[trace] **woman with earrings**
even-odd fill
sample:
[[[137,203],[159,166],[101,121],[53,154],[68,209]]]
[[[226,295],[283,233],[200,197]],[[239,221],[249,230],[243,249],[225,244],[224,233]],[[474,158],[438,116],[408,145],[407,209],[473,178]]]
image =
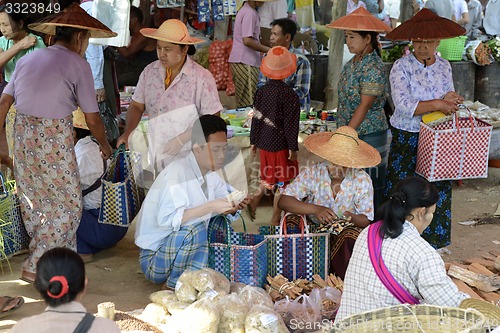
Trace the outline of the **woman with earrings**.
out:
[[[28,24],[32,23],[32,15],[24,14],[22,11],[16,12],[11,9],[15,2],[10,0],[0,5],[0,30],[2,34],[0,38],[0,68],[3,68],[5,82],[9,82],[14,71],[16,64],[21,57],[37,49],[46,47],[41,37],[32,34],[28,28]],[[9,150],[8,152],[10,157],[14,155],[13,148],[14,141],[13,130],[14,122],[16,114],[16,110],[13,106],[9,111],[6,120],[6,138]]]
[[[374,223],[362,231],[357,240],[346,274],[340,307],[336,317],[336,323],[349,316],[359,313],[400,304],[416,304],[423,303],[440,306],[458,307],[462,300],[470,296],[459,291],[457,287],[447,275],[443,261],[440,256],[420,235],[431,223],[440,194],[431,183],[420,177],[409,177],[400,182],[395,191],[381,209],[383,220]]]
[[[96,318],[86,310],[80,302],[85,293],[88,281],[86,276],[84,263],[78,254],[68,248],[55,248],[46,252],[38,261],[35,287],[48,306],[42,314],[20,319],[10,332],[50,333],[54,332],[63,333],[85,332],[92,333],[119,333],[120,329],[114,322],[106,318]]]
[[[448,61],[440,57],[436,51],[441,39],[459,36],[465,34],[465,29],[452,21],[438,16],[425,7],[412,18],[390,32],[386,37],[392,40],[411,40],[413,45],[413,52],[395,62],[390,73],[391,94],[394,105],[394,113],[390,119],[392,138],[389,155],[386,188],[386,196],[390,195],[393,189],[402,179],[415,175],[417,151],[421,119],[423,115],[435,111],[439,111],[448,115],[454,114],[459,108],[459,104],[463,102],[464,98],[454,91],[451,67]],[[434,183],[439,192],[440,198],[433,221],[422,235],[435,249],[443,248],[451,243],[451,202],[452,192],[451,181],[440,181]]]
[[[383,201],[385,182],[388,131],[388,125],[384,110],[384,106],[386,102],[387,88],[386,77],[384,73],[384,66],[380,56],[378,37],[378,32],[386,32],[391,30],[388,26],[368,12],[365,8],[361,7],[349,14],[331,23],[326,27],[344,30],[347,47],[354,57],[346,63],[341,73],[338,85],[338,98],[337,121],[338,126],[350,126],[357,130],[360,139],[375,147],[381,154],[382,160],[379,165],[368,170],[374,187],[374,206],[376,210]]]
[[[107,159],[112,155],[112,149],[107,140],[96,101],[91,70],[83,55],[88,44],[89,37],[112,37],[116,35],[103,24],[89,15],[75,3],[59,13],[29,26],[33,31],[54,35],[55,45],[35,51],[25,56],[17,63],[15,72],[0,99],[0,128],[2,127],[8,110],[14,102],[17,110],[14,131],[15,176],[23,222],[31,239],[29,246],[29,255],[23,263],[21,278],[29,282],[34,282],[37,261],[46,251],[56,247],[67,247],[76,250],[76,233],[82,213],[82,200],[77,162],[74,151],[72,112],[79,106],[84,113],[86,122],[92,134],[98,141],[103,158]]]

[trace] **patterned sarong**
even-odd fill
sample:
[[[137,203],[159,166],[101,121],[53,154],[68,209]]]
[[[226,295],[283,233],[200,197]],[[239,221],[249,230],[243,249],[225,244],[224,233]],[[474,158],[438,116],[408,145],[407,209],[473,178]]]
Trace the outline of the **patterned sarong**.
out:
[[[385,195],[388,197],[392,192],[400,181],[408,177],[417,176],[415,172],[416,166],[416,161],[419,133],[414,133],[391,128],[392,134],[392,138],[387,169],[388,169]],[[439,198],[432,222],[422,233],[422,237],[428,241],[430,245],[437,249],[447,246],[451,243],[451,213],[452,191],[451,181],[440,181],[438,182],[433,182],[439,193]]]
[[[235,90],[236,106],[238,108],[253,105],[253,101],[254,97],[257,87],[259,72],[259,68],[244,64],[240,63],[231,63],[230,65],[235,86]]]
[[[204,222],[200,222],[195,224],[181,227],[179,231],[172,233],[166,237],[156,251],[141,249],[139,259],[142,270],[148,280],[155,283],[165,283],[167,287],[174,288],[179,277],[186,270],[198,270],[207,266],[208,258],[207,228]]]
[[[14,131],[15,175],[20,202],[20,206],[24,224],[31,239],[29,247],[30,254],[23,264],[22,269],[29,272],[35,272],[38,259],[47,251],[56,247],[65,247],[76,251],[76,233],[81,215],[82,201],[77,162],[74,151],[72,116],[61,119],[51,119],[28,116],[18,112],[16,117]]]

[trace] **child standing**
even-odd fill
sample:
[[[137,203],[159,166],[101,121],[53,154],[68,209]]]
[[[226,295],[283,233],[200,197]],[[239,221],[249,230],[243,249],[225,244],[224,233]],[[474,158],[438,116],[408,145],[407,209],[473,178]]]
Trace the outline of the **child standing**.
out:
[[[254,111],[250,135],[251,150],[254,155],[260,149],[260,174],[261,182],[249,206],[249,213],[253,219],[255,215],[255,211],[266,189],[273,190],[286,185],[298,174],[298,164],[297,160],[300,107],[300,102],[296,93],[283,80],[296,71],[296,56],[292,54],[284,47],[276,46],[271,49],[264,58],[260,68],[262,73],[271,80],[256,92],[253,105]],[[279,216],[277,205],[277,196],[275,196],[272,224],[278,224]]]

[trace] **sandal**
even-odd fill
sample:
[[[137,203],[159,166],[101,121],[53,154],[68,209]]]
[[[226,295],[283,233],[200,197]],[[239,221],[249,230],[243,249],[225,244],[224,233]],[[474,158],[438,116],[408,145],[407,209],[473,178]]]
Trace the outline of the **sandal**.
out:
[[[24,298],[19,296],[18,297],[2,296],[0,299],[6,299],[0,306],[0,318],[2,318],[12,312],[16,310],[24,304]],[[9,307],[9,306],[14,300],[18,300],[17,301],[14,306]]]

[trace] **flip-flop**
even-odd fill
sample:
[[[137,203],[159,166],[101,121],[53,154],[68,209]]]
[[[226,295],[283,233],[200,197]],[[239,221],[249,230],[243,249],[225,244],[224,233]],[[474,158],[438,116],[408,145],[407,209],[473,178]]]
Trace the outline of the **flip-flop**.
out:
[[[2,318],[7,315],[16,310],[24,304],[24,298],[19,296],[18,297],[2,296],[3,297],[7,299],[0,307],[0,318]],[[16,305],[11,308],[7,310],[5,310],[13,300],[17,300],[17,301]]]

